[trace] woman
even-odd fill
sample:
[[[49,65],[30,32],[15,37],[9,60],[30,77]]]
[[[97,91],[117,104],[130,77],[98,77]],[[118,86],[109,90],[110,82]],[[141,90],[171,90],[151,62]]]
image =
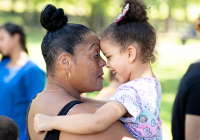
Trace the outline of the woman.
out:
[[[67,24],[68,19],[63,10],[61,9],[57,9],[52,5],[47,5],[45,9],[41,12],[41,22],[42,26],[48,30],[48,31],[42,42],[42,53],[44,57],[45,61],[47,65],[47,69],[48,79],[47,84],[43,92],[39,93],[37,97],[33,101],[28,112],[28,131],[27,131],[30,136],[31,137],[27,139],[48,140],[59,140],[70,139],[77,140],[75,139],[88,140],[92,139],[99,140],[116,140],[123,139],[123,137],[127,137],[134,138],[124,127],[120,122],[117,122],[105,131],[94,135],[75,135],[67,133],[56,131],[52,131],[47,133],[41,134],[36,134],[34,130],[33,123],[34,125],[33,118],[35,114],[40,113],[54,116],[58,114],[66,114],[68,115],[80,113],[94,113],[98,108],[101,104],[101,102],[98,104],[92,99],[80,96],[80,93],[88,92],[97,91],[101,90],[103,86],[102,81],[103,72],[102,68],[105,64],[105,61],[100,57],[100,53],[99,40],[93,32],[88,28],[82,25],[76,24]]]
[[[25,42],[25,35],[21,27],[12,23],[8,23],[0,27],[0,51],[2,55],[8,57],[3,57],[0,63],[0,114],[12,118],[16,122],[19,128],[20,133],[25,122],[26,114],[27,109],[29,104],[32,99],[38,92],[43,90],[45,83],[45,73],[37,66],[30,60],[27,53],[28,53]]]

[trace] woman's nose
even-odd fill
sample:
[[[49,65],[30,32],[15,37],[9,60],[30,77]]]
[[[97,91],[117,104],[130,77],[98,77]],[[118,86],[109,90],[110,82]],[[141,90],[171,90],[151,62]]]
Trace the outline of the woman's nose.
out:
[[[101,56],[100,60],[100,64],[99,62],[100,66],[101,67],[103,67],[107,64],[106,63],[102,58]]]

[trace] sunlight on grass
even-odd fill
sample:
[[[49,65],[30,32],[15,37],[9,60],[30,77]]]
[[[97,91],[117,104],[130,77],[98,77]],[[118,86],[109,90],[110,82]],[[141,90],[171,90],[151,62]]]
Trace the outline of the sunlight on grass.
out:
[[[172,139],[171,132],[171,123],[165,122],[167,121],[162,121],[162,125],[163,135],[163,140],[171,140]]]

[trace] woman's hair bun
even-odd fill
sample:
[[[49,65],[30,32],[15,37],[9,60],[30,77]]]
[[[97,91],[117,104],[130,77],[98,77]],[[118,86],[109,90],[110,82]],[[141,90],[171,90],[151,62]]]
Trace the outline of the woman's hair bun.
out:
[[[147,6],[144,4],[143,3],[141,0],[124,0],[123,9],[128,3],[129,5],[129,10],[126,16],[127,19],[131,21],[146,21],[148,20],[147,13]]]
[[[68,20],[68,19],[67,15],[64,14],[64,10],[61,8],[55,9],[57,8],[53,5],[49,4],[45,6],[41,13],[40,20],[41,23],[44,28],[50,31],[51,31],[61,28],[65,25],[67,24]]]

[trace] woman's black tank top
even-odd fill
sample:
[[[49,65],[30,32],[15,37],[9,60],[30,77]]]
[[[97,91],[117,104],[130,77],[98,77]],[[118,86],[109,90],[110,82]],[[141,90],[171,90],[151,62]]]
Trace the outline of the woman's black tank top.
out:
[[[59,113],[58,116],[61,115],[66,115],[68,113],[71,108],[77,104],[83,103],[82,101],[76,100],[74,101],[72,101],[65,105]],[[51,130],[53,131],[48,131],[44,139],[45,140],[59,140],[60,131],[56,130]],[[27,124],[28,120],[28,113],[30,109],[30,105],[32,104],[30,104],[27,112],[26,121],[27,119],[26,124],[26,126],[27,140],[31,140],[28,130],[28,122]]]

